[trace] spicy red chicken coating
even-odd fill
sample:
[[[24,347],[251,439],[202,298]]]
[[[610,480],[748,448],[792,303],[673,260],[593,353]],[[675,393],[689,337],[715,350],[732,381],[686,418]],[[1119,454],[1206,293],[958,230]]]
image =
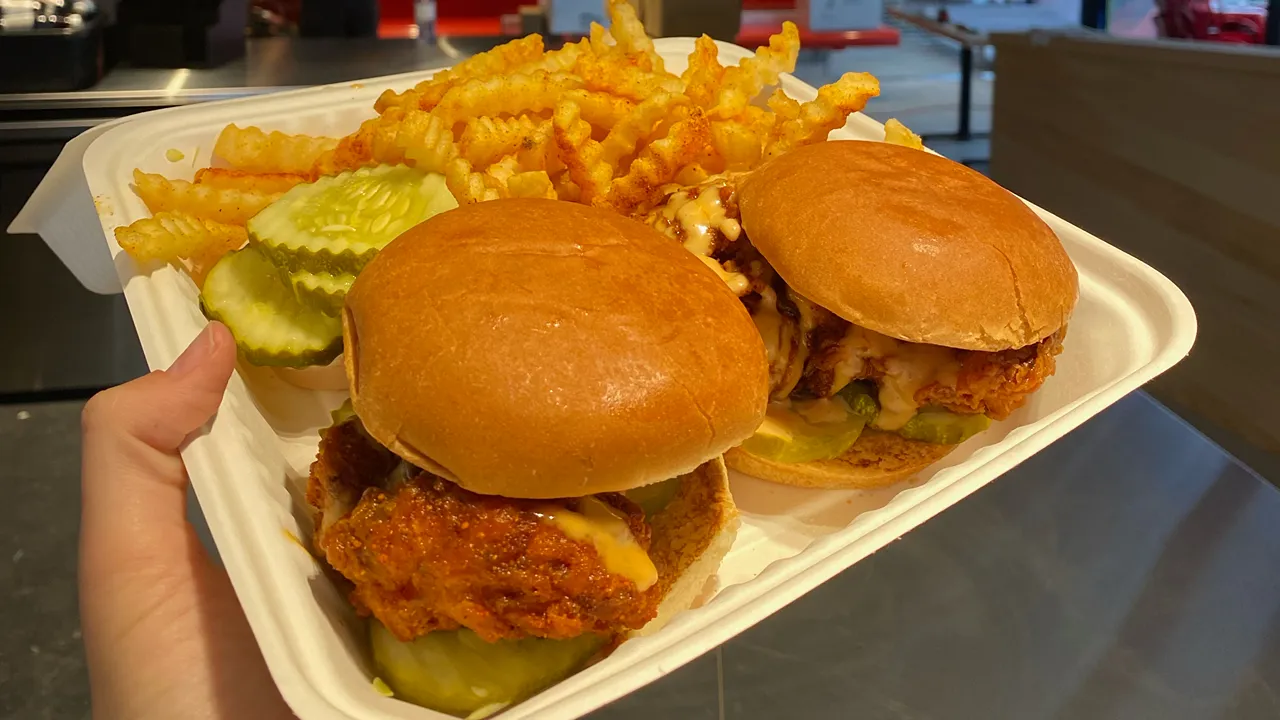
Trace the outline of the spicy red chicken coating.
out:
[[[478,495],[416,468],[409,477],[385,483],[388,457],[352,449],[372,444],[356,421],[326,429],[311,475],[308,498],[323,513],[315,543],[330,564],[355,585],[350,598],[360,613],[373,615],[398,637],[406,641],[431,631],[468,627],[486,640],[527,637],[568,638],[590,633],[609,635],[642,627],[655,616],[659,597],[655,588],[640,592],[633,581],[608,572],[593,545],[567,537],[556,525],[544,521],[540,514],[555,506],[576,509],[579,500],[533,501]],[[637,542],[647,551],[651,534],[640,508],[620,494],[594,496],[619,511]],[[366,487],[352,509],[325,501],[354,486]],[[326,507],[341,513],[338,517],[326,516]]]

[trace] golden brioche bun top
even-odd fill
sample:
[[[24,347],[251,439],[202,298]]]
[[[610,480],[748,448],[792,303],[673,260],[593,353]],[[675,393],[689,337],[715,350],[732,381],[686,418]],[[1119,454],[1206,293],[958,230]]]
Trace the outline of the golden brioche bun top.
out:
[[[465,206],[436,216],[395,239],[363,270],[348,295],[344,314],[345,354],[354,408],[372,436],[405,459],[479,493],[528,498],[569,497],[629,489],[688,472],[751,435],[763,418],[768,390],[765,351],[754,324],[738,299],[711,270],[679,245],[646,226],[604,210],[553,200],[510,199]]]
[[[1079,296],[1076,270],[1053,231],[1021,200],[974,170],[930,153],[881,142],[829,141],[798,148],[765,164],[742,180],[739,192],[742,225],[749,239],[788,284],[802,295],[855,324],[902,340],[984,351],[995,351],[1031,345],[1064,326]]]

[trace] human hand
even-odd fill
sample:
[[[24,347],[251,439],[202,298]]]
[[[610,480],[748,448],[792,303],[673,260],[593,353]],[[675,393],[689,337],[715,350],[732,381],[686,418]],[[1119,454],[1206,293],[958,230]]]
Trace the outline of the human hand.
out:
[[[170,367],[98,394],[88,402],[83,413],[82,508],[80,544],[80,605],[95,719],[248,718],[292,717],[271,678],[225,572],[207,556],[185,514],[188,478],[178,450],[216,412],[235,363],[235,344],[227,328],[212,322]]]

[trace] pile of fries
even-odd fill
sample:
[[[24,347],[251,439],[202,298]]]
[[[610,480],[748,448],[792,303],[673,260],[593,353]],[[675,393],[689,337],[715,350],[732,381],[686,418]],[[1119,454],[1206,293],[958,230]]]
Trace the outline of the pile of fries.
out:
[[[154,215],[115,232],[120,245],[138,260],[178,261],[198,282],[217,257],[245,242],[247,220],[295,184],[369,165],[404,164],[445,175],[448,188],[460,204],[510,197],[544,197],[607,207],[627,216],[645,212],[675,187],[695,185],[716,174],[746,171],[796,146],[821,141],[880,92],[877,80],[867,73],[849,73],[819,90],[816,100],[800,103],[776,89],[761,106],[756,98],[794,68],[799,49],[798,29],[790,22],[753,56],[727,68],[719,62],[716,43],[705,35],[698,39],[686,71],[678,76],[667,71],[627,0],[606,0],[612,27],[592,26],[589,38],[549,51],[538,34],[518,39],[463,61],[402,92],[386,91],[375,103],[377,115],[343,138],[309,137],[228,125],[218,137],[213,153],[227,168],[204,168],[191,183],[135,171],[135,189]],[[919,147],[919,138],[892,120],[888,140]]]

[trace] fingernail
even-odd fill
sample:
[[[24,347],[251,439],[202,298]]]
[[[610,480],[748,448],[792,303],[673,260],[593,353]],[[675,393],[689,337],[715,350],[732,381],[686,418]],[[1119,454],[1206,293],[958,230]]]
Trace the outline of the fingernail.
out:
[[[167,372],[171,375],[185,375],[207,360],[213,353],[215,349],[215,337],[210,324],[197,336],[183,353],[176,359]]]

